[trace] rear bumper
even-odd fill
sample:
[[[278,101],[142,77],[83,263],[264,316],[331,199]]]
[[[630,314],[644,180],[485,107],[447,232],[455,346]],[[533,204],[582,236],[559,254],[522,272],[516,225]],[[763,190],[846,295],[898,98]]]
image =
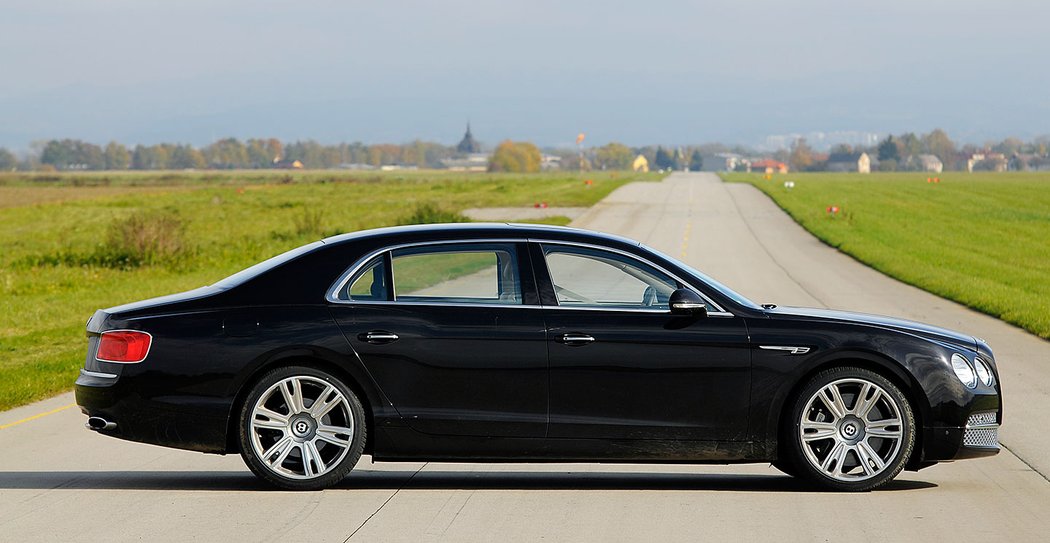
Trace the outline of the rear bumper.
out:
[[[229,408],[229,402],[203,400],[199,397],[173,396],[146,398],[141,395],[142,388],[129,386],[128,378],[97,372],[82,370],[75,386],[76,403],[87,417],[99,417],[116,424],[115,428],[94,430],[101,434],[126,440],[201,452],[223,454],[227,452],[227,428]]]

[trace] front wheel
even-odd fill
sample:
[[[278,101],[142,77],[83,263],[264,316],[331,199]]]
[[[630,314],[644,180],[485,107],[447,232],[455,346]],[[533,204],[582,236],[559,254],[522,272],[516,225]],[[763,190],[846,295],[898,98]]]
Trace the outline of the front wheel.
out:
[[[797,475],[830,489],[850,491],[865,491],[874,489],[892,480],[903,469],[915,445],[915,425],[912,407],[898,387],[879,374],[862,368],[839,367],[820,372],[806,384],[793,407],[784,436],[791,466]]]
[[[278,487],[291,490],[317,490],[330,487],[340,482],[355,465],[363,451],[366,435],[364,410],[358,397],[342,382],[331,374],[310,367],[287,367],[273,370],[263,375],[249,393],[240,413],[239,436],[242,458],[254,474]]]

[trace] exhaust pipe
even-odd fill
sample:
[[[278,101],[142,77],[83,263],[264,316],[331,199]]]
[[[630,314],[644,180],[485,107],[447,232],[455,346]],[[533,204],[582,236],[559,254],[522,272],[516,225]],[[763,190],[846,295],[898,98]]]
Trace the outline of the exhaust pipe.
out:
[[[89,418],[86,424],[87,428],[95,431],[110,430],[116,429],[117,425],[115,422],[108,421],[101,417],[94,416]]]

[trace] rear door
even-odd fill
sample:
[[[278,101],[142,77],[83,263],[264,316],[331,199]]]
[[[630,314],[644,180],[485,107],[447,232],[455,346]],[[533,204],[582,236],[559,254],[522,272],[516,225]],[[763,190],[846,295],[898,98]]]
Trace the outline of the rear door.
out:
[[[548,391],[546,337],[525,243],[509,242],[431,244],[398,248],[378,255],[360,269],[346,285],[331,311],[369,372],[412,428],[428,434],[512,437],[542,437],[546,432]]]

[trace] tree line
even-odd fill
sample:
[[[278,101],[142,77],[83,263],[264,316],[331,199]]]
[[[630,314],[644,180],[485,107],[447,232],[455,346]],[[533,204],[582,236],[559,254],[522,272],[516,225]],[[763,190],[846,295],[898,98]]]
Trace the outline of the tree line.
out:
[[[787,163],[796,171],[823,171],[828,161],[837,155],[867,153],[879,171],[919,170],[923,167],[917,158],[923,155],[931,155],[940,160],[945,170],[987,169],[991,170],[1014,169],[1024,169],[1046,161],[1050,150],[1050,137],[1043,136],[1028,142],[1012,137],[999,141],[989,141],[982,145],[968,144],[960,145],[953,141],[943,129],[935,129],[925,134],[903,133],[896,136],[890,135],[873,146],[837,145],[828,154],[816,153],[804,138],[797,138],[788,150],[778,151],[773,157]]]
[[[927,154],[937,156],[946,170],[979,169],[1025,169],[1046,164],[1050,139],[1046,136],[1027,142],[1014,137],[980,145],[955,143],[944,130],[936,129],[926,134],[905,133],[889,136],[872,146],[838,145],[828,153],[816,152],[804,138],[797,138],[789,148],[765,155],[743,146],[728,146],[719,143],[676,147],[651,146],[632,147],[615,142],[582,150],[569,148],[541,150],[533,143],[504,141],[497,146],[488,163],[490,171],[539,171],[545,154],[556,156],[562,170],[630,170],[638,154],[644,156],[652,170],[701,170],[705,158],[720,153],[732,153],[751,158],[768,157],[789,164],[794,171],[820,171],[825,169],[829,159],[840,153],[867,153],[881,171],[920,169],[915,157]],[[424,168],[443,168],[445,159],[457,157],[455,146],[419,140],[403,144],[376,144],[352,143],[322,144],[312,140],[284,142],[274,138],[224,138],[202,147],[186,144],[164,143],[129,147],[115,141],[102,146],[73,138],[33,143],[29,153],[21,157],[0,146],[0,171],[22,170],[33,171],[232,169],[262,169],[287,166],[297,161],[305,168],[315,169],[379,167],[389,165]],[[988,157],[974,165],[973,156],[982,154]]]

